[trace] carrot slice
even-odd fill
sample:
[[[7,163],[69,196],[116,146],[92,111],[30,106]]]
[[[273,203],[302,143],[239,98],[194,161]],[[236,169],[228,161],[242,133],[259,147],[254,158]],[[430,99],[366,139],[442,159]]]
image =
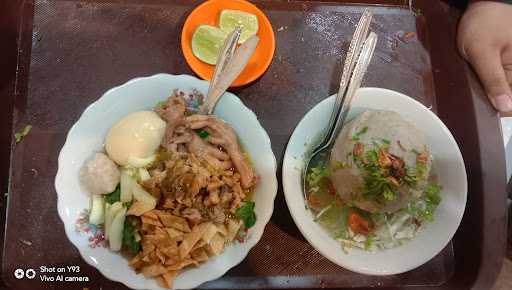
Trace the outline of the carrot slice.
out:
[[[373,223],[360,215],[354,212],[353,212],[349,214],[349,218],[348,223],[349,221],[349,227],[356,233],[362,234],[364,235],[368,235],[371,230],[373,230],[374,226]]]

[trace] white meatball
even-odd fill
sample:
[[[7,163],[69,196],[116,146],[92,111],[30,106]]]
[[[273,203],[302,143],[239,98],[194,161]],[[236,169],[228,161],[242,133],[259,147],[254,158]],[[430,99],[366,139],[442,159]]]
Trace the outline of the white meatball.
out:
[[[337,162],[353,163],[352,153],[356,143],[361,143],[365,152],[369,149],[377,149],[375,142],[381,142],[386,139],[389,143],[389,153],[402,159],[407,167],[416,171],[417,156],[415,152],[422,152],[428,150],[425,136],[416,126],[409,122],[396,112],[381,110],[369,110],[362,113],[349,122],[338,135],[331,154],[331,179],[337,192],[343,200],[353,202],[357,207],[373,213],[378,212],[394,212],[404,207],[413,199],[417,198],[427,184],[426,177],[413,186],[402,184],[397,190],[397,198],[392,201],[387,201],[380,203],[374,200],[363,198],[365,172],[354,165],[347,168],[339,169],[332,167]],[[424,173],[427,178],[430,173],[431,159],[430,154]],[[365,127],[364,133],[358,136],[356,141],[353,137]]]
[[[93,159],[90,160],[85,163],[80,172],[80,179],[85,188],[92,194],[107,194],[113,192],[120,181],[120,172],[116,164],[108,157],[102,153],[96,153]]]

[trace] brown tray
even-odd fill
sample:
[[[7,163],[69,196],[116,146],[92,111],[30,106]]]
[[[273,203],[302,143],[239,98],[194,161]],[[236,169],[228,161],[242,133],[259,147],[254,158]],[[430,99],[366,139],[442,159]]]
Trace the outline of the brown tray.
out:
[[[89,276],[90,282],[78,285],[92,289],[125,289],[123,285],[108,280],[81,260],[77,251],[66,238],[56,210],[56,196],[53,184],[57,163],[57,156],[67,132],[86,106],[101,96],[103,92],[132,78],[162,72],[178,74],[191,73],[182,56],[178,41],[184,19],[199,1],[134,0],[130,1],[53,1],[29,0],[22,2],[19,22],[18,70],[14,91],[14,109],[5,111],[13,125],[7,136],[29,123],[35,126],[32,131],[19,145],[12,144],[8,207],[2,265],[4,282],[15,289],[49,288],[68,289],[70,284],[15,279],[13,273],[16,268],[79,265],[83,276]],[[447,289],[477,287],[487,287],[496,275],[504,247],[504,206],[499,205],[501,193],[505,187],[503,152],[492,152],[492,145],[499,146],[498,124],[474,81],[469,79],[464,66],[453,48],[453,23],[444,4],[424,0],[417,3],[422,10],[422,15],[416,15],[404,7],[371,5],[376,16],[371,28],[380,35],[376,56],[370,67],[364,85],[390,88],[409,95],[434,109],[452,130],[462,149],[470,180],[470,189],[467,213],[454,241],[432,260],[418,269],[400,275],[381,277],[358,275],[332,264],[316,252],[303,238],[290,217],[281,188],[276,199],[274,214],[261,240],[244,261],[219,280],[204,284],[203,288],[355,288],[378,287],[407,289],[411,287]],[[266,74],[254,83],[234,91],[256,114],[270,135],[274,152],[281,163],[288,138],[300,118],[319,101],[336,91],[343,55],[363,5],[350,5],[333,2],[307,1],[254,1],[269,17],[276,32],[276,53],[272,64]],[[375,4],[399,4],[405,1],[360,1]],[[497,218],[495,225],[488,223]]]

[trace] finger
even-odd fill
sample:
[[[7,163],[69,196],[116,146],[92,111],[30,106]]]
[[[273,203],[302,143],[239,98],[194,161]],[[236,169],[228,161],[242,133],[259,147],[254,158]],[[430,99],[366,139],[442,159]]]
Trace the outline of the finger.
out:
[[[481,81],[491,102],[496,109],[501,112],[508,112],[512,111],[512,94],[510,86],[508,82],[506,74],[501,61],[501,55],[499,49],[488,46],[475,46],[466,51],[470,62],[473,66]]]
[[[502,61],[505,72],[506,73],[509,84],[512,89],[512,42],[503,50],[502,57]]]

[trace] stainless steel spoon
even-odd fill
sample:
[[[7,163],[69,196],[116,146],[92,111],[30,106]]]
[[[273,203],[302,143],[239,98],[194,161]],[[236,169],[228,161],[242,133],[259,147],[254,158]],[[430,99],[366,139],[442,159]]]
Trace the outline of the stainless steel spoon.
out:
[[[361,85],[362,79],[371,60],[377,40],[377,36],[373,31],[367,39],[366,36],[367,30],[369,26],[369,22],[365,22],[371,19],[371,12],[369,17],[364,17],[366,10],[357,27],[362,29],[358,35],[359,29],[357,29],[351,44],[355,42],[354,54],[347,54],[347,59],[342,76],[342,80],[340,84],[340,90],[338,93],[327,132],[322,141],[314,150],[303,171],[303,192],[306,204],[308,200],[307,195],[307,174],[313,166],[323,159],[328,160],[329,158],[331,149],[335,142],[336,138],[343,126],[354,96],[356,91]],[[358,43],[361,43],[361,37],[365,40],[362,48],[360,50]],[[353,57],[358,59],[354,62],[355,66],[352,67]]]
[[[259,42],[258,36],[254,35],[245,41],[241,46],[237,48],[237,44],[241,33],[241,27],[237,27],[228,37],[225,41],[222,51],[215,68],[214,74],[211,80],[205,102],[201,108],[199,113],[206,114],[212,114],[216,104],[229,87],[244,69],[255,50]]]

